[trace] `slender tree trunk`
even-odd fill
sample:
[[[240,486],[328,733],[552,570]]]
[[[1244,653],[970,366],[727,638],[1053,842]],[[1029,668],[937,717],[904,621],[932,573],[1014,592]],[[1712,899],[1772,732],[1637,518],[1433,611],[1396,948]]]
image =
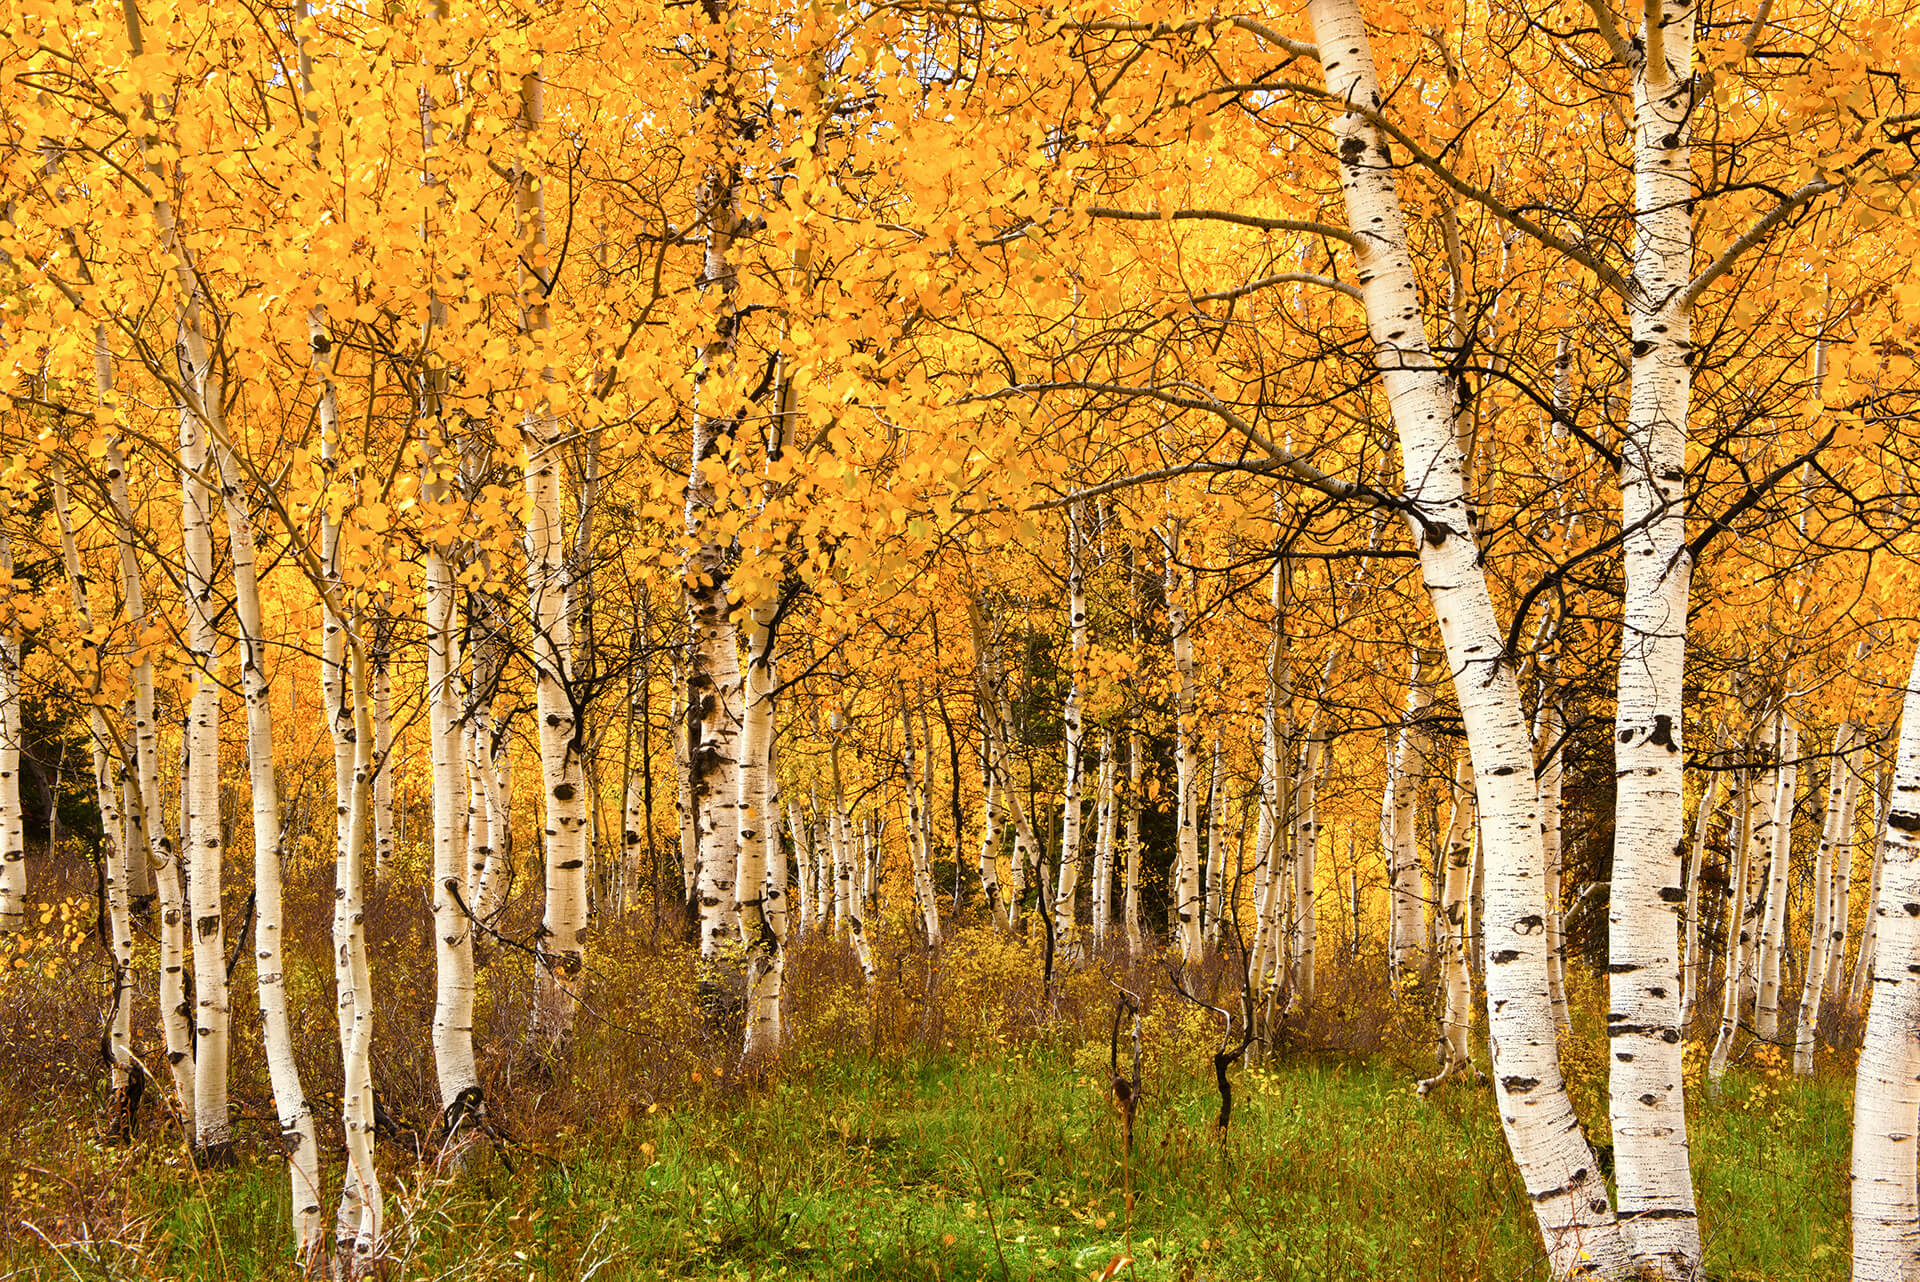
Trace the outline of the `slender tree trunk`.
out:
[[[26,924],[27,871],[19,781],[22,729],[20,697],[21,640],[10,630],[0,634],[0,936],[20,932]],[[15,569],[10,532],[0,528],[0,573],[10,580]]]
[[[383,1198],[376,1169],[374,1146],[376,1119],[370,1060],[374,1006],[364,918],[365,858],[371,801],[372,735],[367,664],[358,643],[350,645],[348,685],[353,717],[353,775],[337,874],[334,943],[343,1035],[342,1119],[349,1171],[336,1217],[336,1244],[341,1257],[351,1259],[346,1272],[356,1279],[374,1274],[383,1223]]]
[[[1797,791],[1799,743],[1798,726],[1790,716],[1782,715],[1778,780],[1771,833],[1772,845],[1765,897],[1766,909],[1758,946],[1759,983],[1754,1022],[1755,1036],[1769,1042],[1777,1038],[1783,959],[1786,947],[1787,914],[1793,819]]]
[[[997,774],[988,755],[991,750],[983,730],[981,766],[983,803],[982,836],[978,859],[983,894],[991,921],[1004,928],[1009,924],[999,882],[998,867],[1002,828],[1000,813]]]
[[[1725,974],[1720,1025],[1709,1058],[1708,1081],[1716,1088],[1723,1075],[1738,1031],[1746,997],[1754,931],[1754,918],[1749,908],[1748,888],[1755,863],[1764,863],[1771,849],[1772,811],[1771,771],[1756,769],[1745,774],[1738,813],[1741,817],[1739,839],[1732,844],[1733,862],[1729,877]]]
[[[1886,848],[1888,819],[1890,815],[1892,776],[1891,770],[1883,768],[1880,773],[1877,795],[1875,834],[1867,897],[1868,911],[1864,922],[1848,998],[1850,1010],[1864,1008],[1872,978],[1878,931],[1878,918],[1872,907],[1877,904],[1883,876]]]
[[[1836,731],[1830,767],[1828,797],[1813,877],[1814,902],[1809,929],[1806,967],[1797,1013],[1793,1071],[1799,1076],[1811,1076],[1821,1003],[1828,984],[1825,969],[1831,936],[1831,867],[1847,848],[1847,829],[1851,823],[1857,783],[1847,757],[1853,745],[1854,727],[1844,720]]]
[[[216,446],[232,561],[246,719],[254,859],[255,967],[265,1056],[279,1124],[281,1145],[288,1161],[296,1260],[307,1266],[317,1260],[325,1244],[321,1167],[316,1125],[297,1067],[292,1019],[285,985],[282,953],[284,831],[273,752],[274,738],[270,689],[265,663],[265,636],[251,520],[243,501],[244,485],[235,461],[224,448]]]
[[[1070,680],[1063,713],[1065,748],[1062,833],[1057,887],[1052,912],[1062,947],[1069,946],[1077,912],[1077,889],[1080,876],[1084,793],[1084,753],[1083,693],[1088,651],[1087,607],[1084,583],[1084,540],[1079,531],[1079,512],[1070,507],[1067,522],[1068,563],[1067,576],[1070,647]]]
[[[1699,884],[1713,812],[1718,800],[1721,772],[1714,770],[1708,772],[1697,810],[1693,838],[1688,858],[1684,948],[1683,993],[1680,1024],[1683,1031],[1693,1024],[1702,979],[1700,903]],[[1718,764],[1721,754],[1717,746],[1713,761]]]
[[[211,1153],[223,1153],[231,1141],[227,1096],[230,1007],[227,989],[222,898],[223,849],[219,789],[221,709],[213,584],[212,497],[208,479],[211,466],[207,429],[191,409],[182,410],[180,456],[183,502],[183,588],[187,599],[188,649],[196,671],[186,733],[190,761],[181,786],[190,829],[189,917],[192,924],[194,969],[194,1107],[196,1147]],[[198,386],[203,371],[183,364],[183,380]]]
[[[1916,1166],[1916,1134],[1920,1132],[1920,918],[1909,907],[1920,902],[1920,654],[1917,650],[1906,693],[1873,914],[1877,927],[1872,996],[1856,1075],[1852,1159],[1853,1278],[1858,1282],[1905,1282],[1913,1276],[1920,1225],[1920,1170]]]
[[[1406,713],[1392,765],[1388,860],[1391,907],[1389,957],[1391,979],[1397,988],[1419,972],[1422,940],[1422,904],[1421,865],[1417,844],[1416,815],[1421,782],[1427,773],[1427,735],[1423,722],[1431,703],[1432,690],[1423,673],[1433,666],[1431,659],[1415,651],[1409,678]]]
[[[1187,577],[1179,565],[1181,522],[1171,521],[1162,536],[1165,559],[1164,576],[1175,677],[1174,757],[1177,795],[1177,848],[1173,899],[1179,949],[1182,960],[1190,965],[1201,957],[1203,948],[1197,784],[1198,727],[1192,639],[1190,633]]]
[[[916,904],[929,947],[937,949],[942,941],[936,893],[931,871],[931,859],[924,820],[926,801],[915,772],[914,729],[904,686],[900,691],[902,737],[902,765],[908,813],[908,830],[907,837]]]
[[[1105,946],[1111,924],[1111,900],[1116,819],[1115,770],[1115,737],[1111,728],[1103,728],[1100,737],[1100,761],[1097,785],[1098,792],[1095,852],[1091,893],[1091,933],[1095,950]]]
[[[774,667],[774,601],[756,601],[748,609],[748,661],[745,673],[745,714],[738,739],[738,853],[736,862],[740,917],[746,952],[746,1023],[742,1065],[749,1074],[761,1073],[779,1056],[781,1047],[782,939],[768,902],[769,865],[768,842],[777,822],[768,809],[776,682]]]
[[[844,715],[836,711],[830,715],[829,760],[832,790],[832,808],[831,825],[835,875],[836,920],[842,924],[867,981],[870,985],[875,977],[875,969],[865,931],[865,899],[853,884],[853,832],[845,798],[840,759],[841,738],[845,727]]]
[[[1390,157],[1382,134],[1351,109],[1331,122],[1350,228],[1362,233],[1353,248],[1377,364],[1398,433],[1418,556],[1441,631],[1474,766],[1488,856],[1486,879],[1487,991],[1493,1075],[1505,1132],[1539,1223],[1553,1275],[1563,1278],[1583,1270],[1611,1277],[1626,1273],[1626,1254],[1594,1155],[1574,1113],[1560,1070],[1547,973],[1545,874],[1531,770],[1534,757],[1512,662],[1506,651],[1466,506],[1451,384],[1429,349]],[[1309,8],[1328,90],[1337,101],[1370,106],[1381,100],[1365,25],[1356,0],[1310,0]]]
[[[1549,987],[1556,1027],[1564,1034],[1571,1032],[1571,1018],[1566,994],[1562,872],[1564,860],[1563,839],[1564,722],[1557,704],[1544,694],[1536,716],[1537,794],[1542,837],[1547,905],[1546,921]]]
[[[1634,1267],[1654,1276],[1689,1280],[1699,1272],[1701,1246],[1692,1188],[1682,1075],[1680,914],[1685,892],[1681,853],[1684,836],[1682,696],[1692,559],[1686,543],[1685,459],[1693,352],[1687,289],[1693,275],[1692,174],[1688,127],[1695,103],[1693,61],[1695,13],[1692,0],[1650,6],[1633,54],[1636,237],[1628,315],[1632,344],[1632,393],[1620,458],[1624,593],[1615,736],[1617,789],[1609,935],[1609,1093],[1621,1227]]]
[[[1471,1073],[1471,982],[1467,963],[1466,934],[1474,821],[1472,767],[1470,757],[1463,753],[1456,759],[1452,791],[1452,807],[1444,846],[1441,912],[1444,929],[1441,975],[1443,1002],[1441,1032],[1437,1050],[1440,1070],[1434,1077],[1418,1082],[1418,1093],[1425,1095],[1454,1072]]]

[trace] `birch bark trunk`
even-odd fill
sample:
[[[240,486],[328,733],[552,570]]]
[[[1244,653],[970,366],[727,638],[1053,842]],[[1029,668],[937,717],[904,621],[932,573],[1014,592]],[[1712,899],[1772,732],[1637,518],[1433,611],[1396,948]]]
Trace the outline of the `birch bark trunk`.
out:
[[[1700,903],[1699,884],[1713,812],[1717,803],[1722,771],[1712,770],[1708,774],[1698,806],[1693,836],[1688,858],[1684,946],[1683,991],[1680,1025],[1683,1030],[1692,1025],[1698,1002],[1698,994],[1702,979]],[[1713,761],[1718,765],[1721,754],[1717,746]]]
[[[1441,1029],[1437,1052],[1440,1069],[1435,1076],[1417,1083],[1418,1094],[1425,1095],[1452,1074],[1471,1072],[1471,987],[1466,950],[1469,877],[1474,840],[1472,763],[1465,753],[1456,758],[1452,788],[1452,803],[1443,856],[1444,878],[1441,901],[1441,915],[1444,931],[1441,978],[1443,998]]]
[[[1867,902],[1868,910],[1864,922],[1849,993],[1849,1008],[1858,1010],[1865,1005],[1872,978],[1878,931],[1878,918],[1872,907],[1878,903],[1883,875],[1891,800],[1892,770],[1882,768],[1877,794],[1877,809],[1873,855],[1870,871]]]
[[[926,803],[915,769],[914,728],[904,686],[900,692],[902,735],[902,764],[908,809],[907,840],[916,902],[928,946],[937,949],[942,942],[936,890],[931,873],[931,860],[924,819]]]
[[[1513,664],[1505,649],[1466,505],[1451,386],[1429,349],[1391,160],[1381,133],[1351,109],[1334,118],[1332,129],[1375,357],[1399,438],[1422,572],[1439,623],[1475,769],[1486,848],[1486,980],[1493,1072],[1505,1133],[1534,1209],[1556,1278],[1584,1270],[1608,1277],[1627,1273],[1627,1256],[1596,1161],[1571,1105],[1560,1070],[1547,974],[1544,865],[1532,773],[1533,753]],[[1370,107],[1380,100],[1365,24],[1355,0],[1310,0],[1309,9],[1328,90],[1336,101]]]
[[[1916,1134],[1920,1132],[1920,914],[1912,906],[1920,903],[1920,654],[1918,650],[1907,685],[1872,918],[1877,926],[1872,994],[1856,1076],[1852,1157],[1853,1278],[1858,1282],[1905,1282],[1913,1276],[1920,1225],[1920,1169],[1916,1165]]]
[[[763,1072],[780,1055],[783,941],[768,901],[769,862],[768,841],[776,822],[768,807],[776,682],[774,674],[774,601],[762,601],[748,607],[748,662],[745,674],[745,712],[739,737],[737,882],[740,891],[739,911],[746,954],[746,1024],[742,1060],[743,1071],[750,1076]]]
[[[1084,789],[1084,751],[1083,694],[1088,648],[1087,606],[1084,583],[1083,540],[1078,528],[1079,514],[1075,508],[1069,508],[1067,523],[1068,568],[1067,575],[1070,652],[1070,679],[1063,712],[1065,747],[1062,831],[1058,880],[1052,912],[1061,945],[1068,947],[1077,915],[1077,890],[1080,874]]]

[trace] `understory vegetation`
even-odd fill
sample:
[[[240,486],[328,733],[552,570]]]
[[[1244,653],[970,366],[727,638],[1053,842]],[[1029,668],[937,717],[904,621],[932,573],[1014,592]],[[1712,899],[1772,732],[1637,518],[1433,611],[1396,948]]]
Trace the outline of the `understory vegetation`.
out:
[[[760,1083],[733,1082],[738,1011],[702,1007],[691,950],[674,927],[633,915],[603,945],[597,973],[625,979],[589,988],[576,1040],[562,1063],[536,1061],[514,1028],[531,982],[527,960],[496,943],[482,972],[486,1088],[497,1130],[443,1150],[435,1133],[430,1057],[418,1039],[392,1035],[373,1058],[384,1116],[381,1163],[392,1175],[390,1279],[845,1278],[1094,1278],[1119,1259],[1116,1276],[1149,1279],[1251,1278],[1522,1279],[1546,1277],[1541,1247],[1486,1084],[1456,1078],[1424,1100],[1413,1085],[1431,1066],[1431,993],[1382,988],[1378,948],[1333,957],[1311,1017],[1275,1020],[1271,1041],[1230,1072],[1234,1105],[1223,1137],[1211,1056],[1222,1046],[1220,1018],[1180,996],[1150,960],[1133,967],[1120,951],[1043,981],[1037,953],[971,922],[932,957],[897,926],[875,940],[888,972],[870,992],[842,948],[824,937],[793,949],[792,1056]],[[172,1278],[226,1282],[286,1276],[287,1186],[257,1050],[235,1062],[236,1149],[230,1165],[195,1171],[181,1133],[152,1109],[133,1144],[102,1143],[108,1096],[79,1010],[96,999],[80,966],[49,979],[24,966],[6,983],[2,1033],[19,1054],[0,1082],[0,1278]],[[1757,1044],[1729,1072],[1717,1097],[1700,1087],[1705,1049],[1689,1042],[1687,1087],[1703,1228],[1720,1279],[1809,1279],[1845,1277],[1850,1062],[1823,1054],[1813,1079],[1794,1079],[1780,1050]],[[1575,1030],[1562,1052],[1580,1114],[1607,1153],[1602,986],[1592,978],[1574,984]],[[1141,998],[1141,1098],[1130,1160],[1111,1077],[1131,1075],[1131,1019],[1115,1017],[1121,988]],[[395,1033],[431,1011],[431,975],[392,968],[380,1017]],[[1232,1005],[1233,966],[1223,960],[1195,994]],[[326,956],[307,950],[291,978],[320,992]],[[400,914],[376,894],[373,932],[402,929]],[[337,1108],[321,1107],[323,1145],[338,1153]],[[320,912],[319,878],[292,900]]]

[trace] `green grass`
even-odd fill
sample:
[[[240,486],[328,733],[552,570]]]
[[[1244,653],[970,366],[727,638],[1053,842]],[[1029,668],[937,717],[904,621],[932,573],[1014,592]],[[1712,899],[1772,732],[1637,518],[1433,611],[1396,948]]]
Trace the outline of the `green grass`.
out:
[[[385,1150],[394,1279],[772,1278],[1085,1279],[1125,1253],[1137,1279],[1523,1279],[1543,1277],[1532,1219],[1505,1149],[1487,1088],[1450,1084],[1431,1102],[1414,1097],[1407,1073],[1388,1059],[1303,1058],[1241,1074],[1229,1139],[1215,1138],[1210,1076],[1149,1077],[1130,1174],[1135,1197],[1129,1232],[1118,1116],[1105,1093],[1105,1047],[886,1062],[835,1059],[746,1098],[718,1091],[607,1133],[552,1137],[499,1157],[479,1154],[458,1176],[415,1166]],[[0,1275],[31,1279],[128,1277],[235,1280],[287,1276],[286,1196],[281,1169],[256,1153],[232,1169],[192,1176],[164,1144],[113,1152],[49,1121],[45,1138],[16,1143],[6,1164]],[[1711,1274],[1718,1279],[1808,1279],[1845,1277],[1848,1102],[1844,1086],[1734,1074],[1721,1101],[1696,1100],[1691,1130]],[[52,1252],[22,1221],[62,1243],[93,1239]],[[64,1157],[20,1157],[65,1142]]]

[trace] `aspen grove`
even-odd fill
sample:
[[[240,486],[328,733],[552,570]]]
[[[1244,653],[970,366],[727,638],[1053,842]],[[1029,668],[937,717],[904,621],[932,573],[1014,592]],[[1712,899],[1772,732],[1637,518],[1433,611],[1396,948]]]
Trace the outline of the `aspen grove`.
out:
[[[524,1191],[670,1114],[729,1132],[835,1064],[894,1045],[1011,1075],[1024,1055],[1066,1055],[1112,1148],[1112,1248],[1025,1259],[1044,1276],[1484,1276],[1420,1257],[1207,1264],[1135,1224],[1153,1128],[1175,1126],[1173,1075],[1209,1102],[1181,1178],[1231,1201],[1288,1074],[1342,1055],[1393,1078],[1399,1108],[1482,1120],[1502,1152],[1490,1218],[1524,1225],[1527,1277],[1730,1277],[1746,1228],[1712,1206],[1726,1117],[1826,1090],[1852,1111],[1830,1139],[1828,1236],[1806,1275],[1900,1282],[1920,1272],[1920,7],[1841,0],[1387,4],[1300,0],[1243,11],[1161,4],[845,4],[0,0],[0,998],[14,1057],[0,1113],[48,1143],[174,1163],[100,1184],[115,1196],[157,1178],[223,1224],[209,1182],[272,1169],[271,1231],[182,1248],[165,1218],[106,1231],[44,1141],[0,1154],[1,1249],[33,1277],[250,1267],[411,1278],[462,1230],[430,1209],[499,1164]],[[629,1258],[608,1276],[813,1274],[791,1206],[731,1258]],[[968,1276],[948,1232],[861,1276]],[[1198,1246],[1289,1229],[1221,1212]],[[1401,1212],[1333,1199],[1319,1213],[1358,1231]],[[1013,1229],[992,1220],[977,1267],[1006,1277]],[[965,1194],[995,1208],[982,1153]]]

